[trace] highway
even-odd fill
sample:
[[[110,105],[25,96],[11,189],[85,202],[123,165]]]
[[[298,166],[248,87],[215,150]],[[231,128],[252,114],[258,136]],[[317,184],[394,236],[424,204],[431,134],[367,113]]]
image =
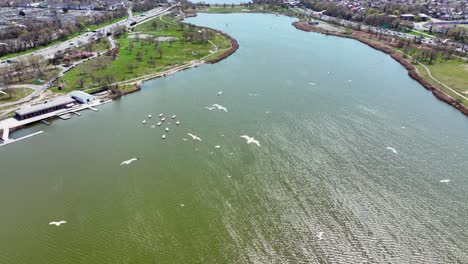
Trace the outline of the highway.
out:
[[[107,33],[120,26],[125,26],[128,28],[136,25],[146,21],[147,20],[169,13],[171,9],[178,5],[172,5],[166,8],[159,8],[153,9],[143,13],[136,16],[130,16],[126,19],[109,25],[101,28],[93,32],[84,33],[72,39],[64,41],[52,46],[48,47],[29,53],[8,59],[11,61],[14,61],[21,58],[24,58],[32,54],[37,55],[42,55],[44,58],[49,59],[53,57],[58,51],[65,51],[71,48],[75,48],[96,40],[100,37],[105,37]],[[0,64],[5,62],[7,60],[1,60]]]

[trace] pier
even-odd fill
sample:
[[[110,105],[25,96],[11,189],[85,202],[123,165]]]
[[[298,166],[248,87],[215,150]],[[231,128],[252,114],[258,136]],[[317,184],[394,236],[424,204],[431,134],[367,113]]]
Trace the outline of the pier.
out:
[[[65,119],[62,117],[67,116],[69,120],[69,117],[73,114],[80,116],[78,112],[84,110],[89,109],[96,112],[99,110],[94,107],[111,102],[112,100],[102,101],[96,100],[85,104],[81,104],[71,108],[63,109],[56,111],[37,116],[22,120],[19,120],[15,118],[10,118],[0,121],[0,131],[3,131],[1,139],[3,141],[0,146],[2,146],[20,141],[42,133],[44,131],[40,131],[20,138],[14,139],[10,138],[10,132],[14,130],[31,124],[37,122],[41,122],[50,125],[46,120],[50,118],[60,118]]]

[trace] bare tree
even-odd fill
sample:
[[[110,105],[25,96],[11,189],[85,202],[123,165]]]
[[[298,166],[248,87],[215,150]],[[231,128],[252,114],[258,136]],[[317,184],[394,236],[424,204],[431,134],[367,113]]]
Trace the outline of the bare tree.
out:
[[[163,57],[163,49],[160,47],[158,47],[159,58],[162,59]]]
[[[156,64],[156,59],[152,56],[150,56],[148,62],[152,67],[153,68],[155,68]]]
[[[134,63],[131,63],[127,64],[127,69],[128,69],[130,73],[134,73],[133,72],[135,68],[136,67]]]

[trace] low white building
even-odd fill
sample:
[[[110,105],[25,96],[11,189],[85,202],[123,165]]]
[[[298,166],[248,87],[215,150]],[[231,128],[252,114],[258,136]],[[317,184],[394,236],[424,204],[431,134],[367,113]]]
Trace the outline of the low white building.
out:
[[[95,98],[93,95],[86,93],[82,91],[73,91],[69,94],[71,98],[72,98],[78,102],[83,104],[91,102],[96,99]]]

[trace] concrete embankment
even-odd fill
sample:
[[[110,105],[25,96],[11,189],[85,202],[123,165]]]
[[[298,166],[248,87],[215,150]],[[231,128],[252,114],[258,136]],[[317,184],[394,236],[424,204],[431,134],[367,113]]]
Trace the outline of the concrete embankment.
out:
[[[375,49],[383,52],[389,54],[392,58],[398,62],[404,67],[406,68],[410,77],[419,82],[422,86],[431,91],[434,96],[440,100],[454,107],[467,116],[468,116],[468,108],[462,104],[456,101],[454,98],[447,94],[442,90],[434,86],[418,74],[417,68],[406,59],[399,53],[392,48],[383,44],[379,44],[361,36],[356,35],[337,32],[326,31],[320,28],[312,26],[306,23],[302,22],[294,22],[293,25],[297,29],[308,32],[315,32],[335,36],[353,39],[357,40]]]

